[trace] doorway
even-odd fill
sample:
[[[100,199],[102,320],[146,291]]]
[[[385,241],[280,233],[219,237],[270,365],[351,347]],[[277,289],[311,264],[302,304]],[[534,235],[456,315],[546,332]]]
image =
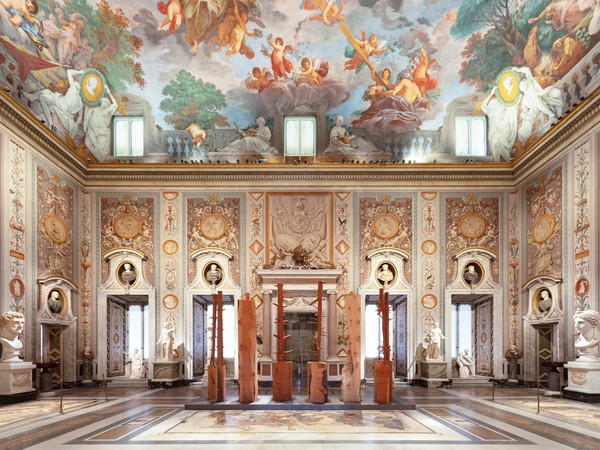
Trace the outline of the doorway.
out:
[[[193,331],[193,342],[192,363],[193,377],[203,377],[205,370],[205,366],[207,362],[207,330],[205,322],[205,319],[207,315],[207,307],[209,300],[203,296],[195,295],[193,297],[193,317],[192,321]]]
[[[125,376],[126,372],[128,356],[134,353],[136,349],[142,356],[142,361],[147,361],[150,348],[149,339],[149,312],[147,295],[109,295],[107,299],[107,377]]]
[[[493,328],[492,324],[493,312],[493,296],[489,294],[453,294],[451,302],[452,357],[454,361],[463,350],[468,349],[474,360],[475,375],[490,376],[493,372]]]
[[[292,361],[292,371],[293,385],[298,389],[302,386],[307,386],[308,374],[308,369],[307,362],[316,360],[317,347],[316,343],[317,333],[317,317],[316,313],[284,313],[284,320],[286,321],[284,329],[284,334],[291,337],[286,344],[286,350],[291,352],[286,357],[286,361]]]
[[[395,371],[396,376],[407,377],[407,295],[402,295],[389,302],[393,304],[394,320],[394,349]]]

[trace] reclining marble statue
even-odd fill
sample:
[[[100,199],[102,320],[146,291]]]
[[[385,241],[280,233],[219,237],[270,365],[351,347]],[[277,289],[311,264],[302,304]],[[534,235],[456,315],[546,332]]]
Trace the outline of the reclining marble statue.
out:
[[[20,312],[8,311],[0,315],[0,338],[1,352],[2,356],[0,362],[22,362],[19,356],[23,347],[22,342],[18,339],[19,334],[23,333],[24,325],[24,316]]]
[[[351,134],[343,126],[343,116],[338,115],[335,120],[335,124],[330,131],[330,139],[329,146],[324,150],[324,155],[332,156],[336,155],[343,156],[351,156],[356,153],[382,153],[381,150],[365,138]]]
[[[209,154],[209,159],[221,158],[227,159],[225,154],[229,153],[237,159],[242,158],[255,157],[259,156],[263,157],[276,155],[280,152],[270,145],[271,137],[271,131],[266,125],[266,121],[262,116],[256,119],[257,125],[256,129],[251,128],[245,131],[238,129],[241,138],[235,140],[224,147],[217,150]]]

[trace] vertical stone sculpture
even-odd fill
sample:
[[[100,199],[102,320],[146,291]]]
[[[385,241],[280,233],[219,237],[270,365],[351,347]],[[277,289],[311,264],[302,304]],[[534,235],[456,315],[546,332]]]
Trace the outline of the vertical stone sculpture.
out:
[[[277,349],[276,353],[277,361],[273,363],[273,401],[288,401],[292,400],[292,361],[285,361],[285,355],[290,352],[285,350],[285,341],[291,337],[284,335],[284,328],[285,322],[283,316],[283,284],[277,284],[278,293],[277,308],[277,316],[276,320],[277,328],[277,334],[273,335],[277,338]]]
[[[218,402],[223,402],[226,398],[226,367],[224,363],[223,344],[223,306],[222,291],[218,291],[217,296],[217,355],[216,400]]]
[[[346,362],[342,370],[342,400],[345,402],[361,402],[361,371],[360,367],[361,355],[361,298],[359,294],[346,294],[344,297],[348,334],[348,344]]]
[[[239,403],[249,403],[257,401],[258,386],[257,369],[257,353],[256,330],[256,312],[254,300],[249,300],[249,294],[247,293],[244,300],[238,301],[238,347],[239,351],[238,355],[239,379]]]
[[[308,380],[309,384],[308,401],[311,403],[322,404],[327,402],[328,393],[327,380],[327,363],[321,361],[321,345],[323,333],[322,319],[323,317],[323,283],[321,280],[318,285],[318,290],[317,299],[310,304],[317,304],[317,317],[316,356],[316,361],[308,362]]]
[[[393,368],[390,356],[389,333],[389,292],[384,292],[384,288],[379,290],[379,303],[378,312],[381,318],[383,345],[382,343],[383,356],[383,360],[374,361],[374,399],[377,404],[389,404],[392,399],[392,372]]]
[[[216,379],[217,381],[215,354],[216,343],[217,323],[217,296],[213,294],[213,299],[212,326],[211,347],[211,351],[209,364],[207,368],[207,386],[208,394],[207,396],[209,400],[216,400],[217,396],[216,392],[217,386]]]

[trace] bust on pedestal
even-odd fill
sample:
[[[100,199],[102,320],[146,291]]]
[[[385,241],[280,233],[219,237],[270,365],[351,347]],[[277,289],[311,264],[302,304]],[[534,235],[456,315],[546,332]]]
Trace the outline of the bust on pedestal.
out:
[[[24,317],[21,313],[10,311],[0,315],[0,344],[2,348],[2,357],[0,361],[0,396],[13,396],[16,394],[20,394],[14,401],[30,400],[29,396],[23,396],[24,393],[32,393],[36,390],[32,388],[32,370],[36,366],[29,362],[23,362],[19,356],[23,346],[18,337],[23,331],[24,327]]]
[[[595,396],[600,396],[600,360],[598,357],[598,347],[600,343],[600,312],[589,310],[585,310],[576,312],[573,317],[576,332],[578,336],[575,342],[575,347],[578,354],[576,360],[564,365],[568,370],[569,377],[567,390]]]

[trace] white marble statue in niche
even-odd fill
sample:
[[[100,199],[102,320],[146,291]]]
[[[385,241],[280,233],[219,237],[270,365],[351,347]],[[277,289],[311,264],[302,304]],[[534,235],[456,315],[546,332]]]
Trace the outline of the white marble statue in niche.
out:
[[[390,285],[394,278],[394,272],[390,269],[389,264],[385,263],[380,266],[380,267],[377,273],[377,279],[385,286]]]
[[[473,366],[474,362],[473,359],[469,353],[469,349],[464,349],[457,358],[457,363],[459,367],[459,378],[468,378],[473,376]]]
[[[589,310],[585,310],[576,312],[573,317],[574,321],[575,330],[578,335],[574,345],[577,350],[578,354],[577,360],[583,360],[598,361],[598,347],[600,343],[600,312]]]
[[[12,311],[8,311],[0,315],[0,344],[2,348],[2,355],[1,362],[22,362],[19,356],[23,347],[22,343],[18,337],[23,332],[24,326],[24,316],[20,313]]]

